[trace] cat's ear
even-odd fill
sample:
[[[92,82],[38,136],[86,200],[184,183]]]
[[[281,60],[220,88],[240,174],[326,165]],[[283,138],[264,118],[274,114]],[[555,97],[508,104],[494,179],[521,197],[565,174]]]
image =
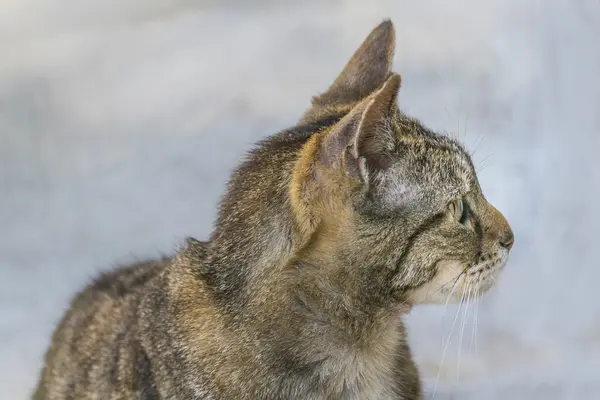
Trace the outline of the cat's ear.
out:
[[[398,92],[401,85],[401,78],[399,74],[392,74],[380,89],[357,105],[354,109],[332,128],[330,132],[324,137],[321,148],[321,160],[327,167],[343,167],[352,175],[368,184],[369,178],[369,173],[385,169],[391,164],[396,141],[393,125],[393,118],[398,111],[397,100]]]
[[[355,104],[380,87],[390,75],[395,46],[395,35],[393,23],[389,20],[385,20],[373,30],[347,63],[332,85],[322,94],[312,99],[312,106],[304,115],[302,119],[305,122],[316,119],[333,110]]]

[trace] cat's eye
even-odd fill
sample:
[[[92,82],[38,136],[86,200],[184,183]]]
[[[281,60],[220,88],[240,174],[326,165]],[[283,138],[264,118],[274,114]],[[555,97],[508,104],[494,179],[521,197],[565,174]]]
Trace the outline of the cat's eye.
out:
[[[456,221],[462,224],[466,223],[467,215],[467,210],[465,206],[464,201],[461,199],[456,199],[449,204],[449,209],[452,215]]]

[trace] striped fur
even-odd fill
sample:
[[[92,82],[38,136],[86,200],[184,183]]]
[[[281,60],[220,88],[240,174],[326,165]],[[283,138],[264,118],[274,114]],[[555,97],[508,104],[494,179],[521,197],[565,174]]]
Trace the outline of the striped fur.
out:
[[[369,35],[328,90],[314,99],[311,108],[304,113],[298,125],[267,138],[256,146],[232,175],[213,232],[207,243],[192,240],[173,258],[121,268],[98,279],[76,297],[53,337],[35,399],[396,399],[413,400],[422,398],[420,379],[410,353],[401,316],[420,303],[445,301],[452,293],[485,292],[504,265],[514,238],[506,220],[483,196],[469,156],[458,142],[437,134],[401,112],[396,102],[402,79],[390,69],[395,44],[392,22],[386,20]]]

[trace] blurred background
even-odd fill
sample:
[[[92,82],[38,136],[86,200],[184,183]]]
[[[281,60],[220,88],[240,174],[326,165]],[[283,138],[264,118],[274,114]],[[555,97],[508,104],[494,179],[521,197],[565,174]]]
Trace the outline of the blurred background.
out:
[[[312,96],[325,89],[372,28],[389,16],[398,30],[394,69],[404,76],[399,106],[431,127],[461,139],[473,151],[486,197],[504,213],[515,231],[516,243],[504,274],[495,290],[476,305],[416,307],[408,319],[411,343],[430,394],[440,399],[600,399],[600,271],[599,252],[600,132],[600,0],[452,0],[288,1],[82,0],[4,0],[0,2],[0,358],[0,392],[3,399],[27,399],[35,385],[52,329],[63,313],[70,297],[99,271],[125,262],[172,253],[187,235],[207,238],[229,173],[254,141],[296,123]]]

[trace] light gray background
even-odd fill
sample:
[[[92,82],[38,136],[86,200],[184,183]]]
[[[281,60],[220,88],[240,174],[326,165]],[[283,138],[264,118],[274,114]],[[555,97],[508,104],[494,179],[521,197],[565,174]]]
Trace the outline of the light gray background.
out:
[[[412,346],[429,388],[433,390],[439,370],[438,398],[509,399],[600,399],[600,266],[598,252],[600,162],[594,160],[600,149],[600,0],[445,0],[294,1],[2,0],[0,12],[0,398],[26,399],[35,383],[51,331],[73,293],[98,271],[120,263],[171,252],[186,235],[207,238],[229,172],[252,142],[296,122],[311,96],[326,88],[367,33],[386,16],[392,18],[397,28],[397,51],[394,66],[404,76],[399,105],[434,128],[459,137],[473,150],[486,196],[507,216],[516,234],[516,246],[498,287],[478,305],[477,340],[472,339],[475,305],[461,308],[444,358],[444,350],[458,307],[416,307],[409,319]]]

